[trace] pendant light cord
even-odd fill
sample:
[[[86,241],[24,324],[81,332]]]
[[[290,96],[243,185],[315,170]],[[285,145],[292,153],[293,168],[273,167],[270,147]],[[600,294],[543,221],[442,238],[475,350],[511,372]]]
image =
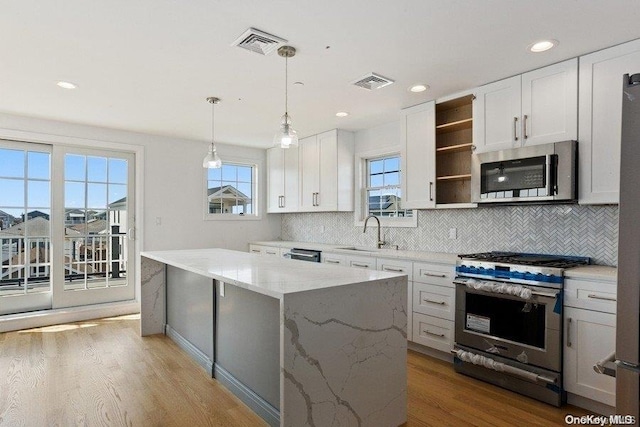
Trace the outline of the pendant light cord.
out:
[[[288,117],[288,56],[285,56],[285,117]]]
[[[212,104],[212,151],[215,150],[214,130],[214,116],[215,104],[214,102],[210,103]]]

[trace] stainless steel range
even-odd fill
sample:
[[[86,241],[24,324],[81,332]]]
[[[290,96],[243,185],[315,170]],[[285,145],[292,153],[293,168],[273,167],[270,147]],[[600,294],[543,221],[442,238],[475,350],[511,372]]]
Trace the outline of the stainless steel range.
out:
[[[456,268],[456,309],[454,362],[455,370],[557,406],[563,405],[565,395],[562,385],[562,319],[563,271],[567,268],[589,263],[589,258],[500,252],[460,255]]]

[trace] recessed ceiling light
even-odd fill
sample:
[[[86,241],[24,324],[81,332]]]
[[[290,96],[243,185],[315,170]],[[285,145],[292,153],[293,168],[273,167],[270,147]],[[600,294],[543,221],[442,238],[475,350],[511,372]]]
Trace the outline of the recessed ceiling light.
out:
[[[65,81],[58,81],[57,83],[57,87],[58,86],[65,89],[76,89],[77,87],[77,85],[73,83]]]
[[[423,92],[429,89],[429,85],[421,84],[417,84],[409,88],[410,91],[416,93]]]
[[[336,115],[338,117],[345,117],[349,115],[349,113],[347,112],[337,112]]]
[[[541,40],[530,45],[528,48],[531,52],[537,53],[546,51],[558,45],[559,42],[556,40]]]

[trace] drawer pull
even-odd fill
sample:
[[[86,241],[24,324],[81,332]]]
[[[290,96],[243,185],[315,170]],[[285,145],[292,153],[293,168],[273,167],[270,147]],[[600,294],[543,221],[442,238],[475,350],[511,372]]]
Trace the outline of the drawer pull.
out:
[[[434,304],[443,305],[447,304],[446,303],[445,301],[438,301],[427,299],[423,299],[423,302]]]
[[[340,262],[340,261],[328,259],[326,259],[325,262],[328,263],[335,264],[339,264]]]
[[[617,301],[617,299],[613,297],[609,297],[599,296],[595,294],[588,294],[587,297],[591,299],[604,300],[609,301],[613,301],[613,302]]]
[[[383,267],[383,270],[386,271],[394,272],[398,272],[400,273],[405,271],[401,268],[395,268],[387,267]]]
[[[432,332],[426,329],[424,331],[425,335],[426,334],[434,336],[441,338],[445,338],[447,336],[444,334],[440,334]]]
[[[257,249],[252,249],[251,252],[254,253],[260,253],[261,251]]]
[[[425,272],[424,271],[420,273],[424,276],[431,277],[446,278],[446,274],[439,274],[427,272]]]
[[[364,264],[352,262],[352,264],[351,265],[355,267],[369,268],[369,265],[368,264]]]
[[[276,252],[266,251],[267,254],[271,255],[275,255],[277,254]]]
[[[566,335],[566,339],[567,343],[566,342],[567,347],[572,347],[571,334],[572,317],[567,319]]]

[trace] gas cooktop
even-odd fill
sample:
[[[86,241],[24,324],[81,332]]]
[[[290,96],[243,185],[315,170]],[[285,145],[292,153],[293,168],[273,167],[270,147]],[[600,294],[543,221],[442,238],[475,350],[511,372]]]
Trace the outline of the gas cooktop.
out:
[[[463,260],[469,260],[482,261],[491,263],[510,264],[525,266],[533,266],[565,269],[582,265],[586,265],[590,263],[590,258],[584,257],[558,255],[536,254],[509,252],[502,252],[494,251],[488,252],[458,255]]]

